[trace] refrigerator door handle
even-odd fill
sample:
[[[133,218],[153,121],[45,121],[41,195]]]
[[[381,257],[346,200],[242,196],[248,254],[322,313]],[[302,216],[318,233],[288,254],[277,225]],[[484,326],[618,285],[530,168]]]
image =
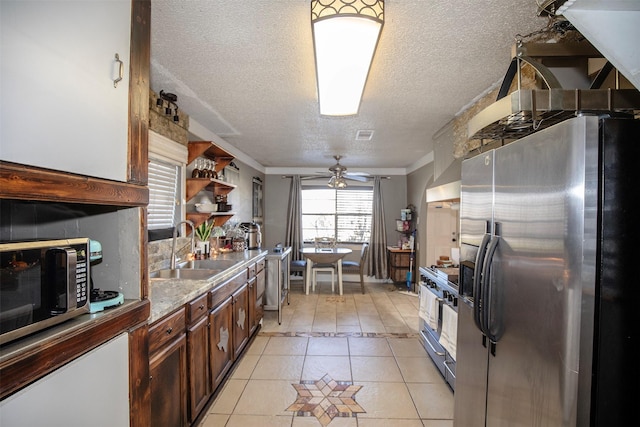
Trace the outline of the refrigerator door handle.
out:
[[[492,237],[486,252],[484,263],[482,267],[482,294],[483,306],[481,322],[485,328],[483,332],[487,335],[490,340],[497,343],[502,334],[502,327],[500,307],[495,306],[496,302],[491,284],[491,278],[493,259],[495,252],[498,247],[501,237],[496,235]]]
[[[473,277],[473,285],[472,294],[474,299],[473,314],[474,321],[478,329],[484,333],[484,326],[481,322],[484,303],[482,299],[482,268],[485,258],[488,244],[490,244],[491,234],[485,233],[477,252],[475,262],[475,269]]]

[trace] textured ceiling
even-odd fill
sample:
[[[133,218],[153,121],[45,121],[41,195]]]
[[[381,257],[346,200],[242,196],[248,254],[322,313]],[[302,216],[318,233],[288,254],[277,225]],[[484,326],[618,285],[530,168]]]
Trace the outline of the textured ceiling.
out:
[[[318,110],[310,17],[310,0],[152,0],[151,89],[178,94],[178,106],[193,119],[266,168],[318,167],[322,170],[334,163],[333,155],[343,155],[342,163],[351,169],[384,168],[408,168],[433,151],[432,136],[475,98],[501,79],[509,64],[511,47],[517,34],[527,34],[545,26],[548,20],[537,16],[536,0],[478,0],[437,2],[425,0],[386,0],[385,5],[385,22],[358,115],[345,118],[320,117]],[[358,129],[375,130],[372,141],[355,141]]]

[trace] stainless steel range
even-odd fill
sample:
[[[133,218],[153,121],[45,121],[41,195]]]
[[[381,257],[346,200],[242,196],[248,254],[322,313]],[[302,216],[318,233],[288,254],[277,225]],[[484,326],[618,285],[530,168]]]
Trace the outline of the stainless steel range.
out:
[[[420,279],[419,287],[420,301],[419,324],[421,341],[427,352],[451,388],[455,391],[455,378],[458,298],[458,268],[440,268],[432,267],[419,267]]]

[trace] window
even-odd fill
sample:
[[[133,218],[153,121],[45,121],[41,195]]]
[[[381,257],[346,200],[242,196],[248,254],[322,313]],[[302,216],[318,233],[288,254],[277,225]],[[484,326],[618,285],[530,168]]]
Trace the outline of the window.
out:
[[[360,243],[369,241],[370,236],[373,198],[373,189],[369,187],[354,187],[343,189],[335,189],[315,187],[302,188],[302,233],[304,242],[311,242],[317,237],[335,237],[338,242],[349,243]]]
[[[148,175],[149,201],[147,212],[147,224],[149,232],[149,241],[171,237],[172,230],[175,224],[184,218],[183,193],[185,178],[185,169],[188,151],[186,147],[150,130],[149,135],[149,152]]]
[[[177,165],[152,158],[150,157],[148,167],[148,178],[149,196],[148,215],[147,219],[148,223],[148,229],[153,230],[157,229],[170,228],[177,222],[176,209],[179,204],[177,202],[178,188],[180,173],[180,169]]]

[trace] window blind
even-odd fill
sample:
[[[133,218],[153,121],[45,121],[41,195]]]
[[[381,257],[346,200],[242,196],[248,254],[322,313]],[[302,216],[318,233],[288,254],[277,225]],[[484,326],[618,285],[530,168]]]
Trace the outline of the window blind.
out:
[[[160,229],[173,227],[175,221],[178,193],[179,173],[180,169],[177,165],[151,158],[149,159],[148,173],[149,200],[148,211],[148,229]]]
[[[340,242],[367,242],[370,237],[373,200],[373,189],[368,187],[355,187],[344,189],[331,189],[310,187],[302,190],[302,215],[303,237],[304,241],[312,241],[316,237],[334,237]]]

